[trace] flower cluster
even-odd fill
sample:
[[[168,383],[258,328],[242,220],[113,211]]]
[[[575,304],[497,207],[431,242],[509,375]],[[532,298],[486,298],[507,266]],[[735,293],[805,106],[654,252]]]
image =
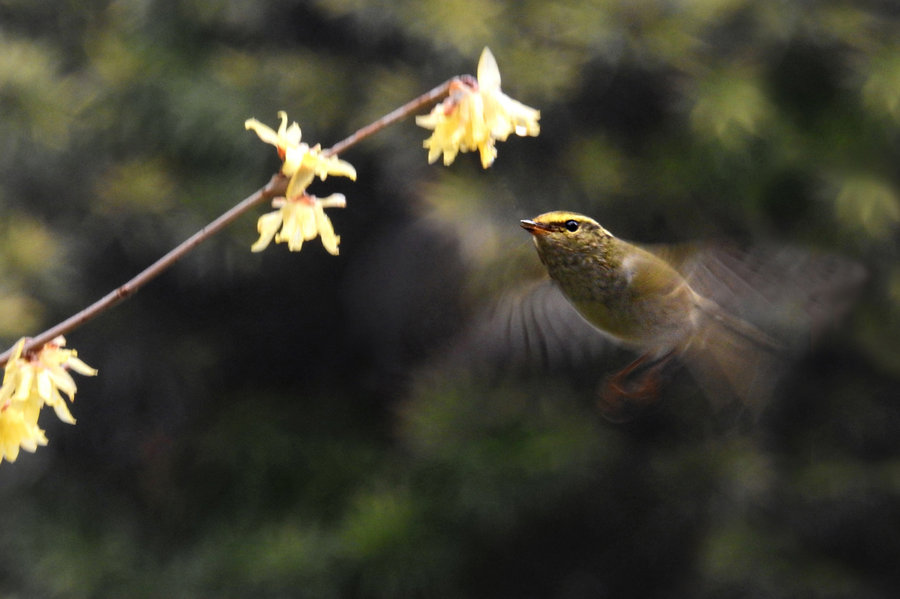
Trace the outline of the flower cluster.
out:
[[[287,244],[289,251],[300,251],[304,243],[319,237],[326,251],[337,256],[340,239],[324,209],[346,207],[346,199],[341,193],[318,199],[305,191],[316,177],[325,180],[330,174],[356,180],[356,171],[351,164],[338,158],[333,150],[322,150],[320,145],[311,146],[302,142],[301,130],[296,121],[288,125],[287,113],[279,111],[280,126],[275,130],[253,118],[245,120],[245,129],[254,131],[263,142],[274,146],[282,162],[281,173],[289,179],[284,196],[273,198],[272,206],[276,210],[260,216],[257,225],[259,239],[250,247],[253,252],[263,251],[272,241]],[[416,117],[417,124],[434,132],[424,143],[430,164],[442,156],[445,165],[450,165],[459,152],[480,151],[482,167],[488,168],[496,157],[495,140],[505,141],[510,134],[536,136],[539,132],[540,112],[502,94],[499,68],[489,49],[485,48],[479,61],[476,80],[469,76],[455,79],[449,86],[449,96],[427,115]],[[49,441],[38,424],[41,408],[49,405],[63,422],[75,424],[67,403],[74,401],[76,386],[69,370],[88,376],[96,375],[98,371],[78,359],[75,349],[65,349],[65,339],[61,336],[37,349],[25,351],[25,339],[20,340],[11,351],[0,382],[0,460],[15,461],[21,449],[32,452]],[[397,119],[393,113],[366,128],[365,136]],[[341,144],[344,148],[364,137],[362,130]],[[88,308],[93,314],[109,305],[105,299]]]
[[[480,58],[477,71],[477,82],[462,80],[453,83],[449,97],[433,109],[430,114],[416,118],[416,124],[435,132],[422,144],[429,150],[428,161],[433,164],[443,153],[444,165],[451,165],[459,151],[465,152],[479,150],[483,169],[490,167],[497,155],[495,140],[505,141],[511,133],[521,136],[537,136],[539,131],[540,112],[505,95],[500,88],[501,79],[497,63],[489,49],[485,47]]]
[[[21,448],[34,453],[38,445],[47,445],[47,438],[37,423],[41,408],[45,405],[51,406],[61,421],[71,424],[75,422],[61,393],[65,394],[69,401],[73,401],[77,386],[67,370],[72,369],[82,375],[93,376],[98,372],[79,359],[74,349],[64,349],[65,339],[61,336],[44,345],[40,350],[23,354],[24,338],[17,343],[6,365],[0,392],[0,463],[4,459],[14,463]]]
[[[257,227],[260,237],[250,249],[255,252],[264,250],[274,238],[276,243],[286,242],[290,251],[299,251],[303,243],[320,236],[326,250],[333,255],[337,255],[340,238],[334,232],[330,220],[324,212],[324,208],[346,206],[345,196],[338,194],[320,199],[306,193],[306,189],[316,176],[325,181],[328,175],[343,176],[356,180],[356,172],[353,166],[347,162],[323,153],[319,144],[312,147],[301,141],[301,129],[296,122],[288,126],[288,116],[283,110],[277,114],[282,121],[277,131],[252,118],[245,121],[245,128],[256,132],[261,140],[274,146],[283,163],[281,171],[289,180],[285,196],[274,199],[272,205],[279,210],[263,215],[258,221]]]
[[[342,208],[346,206],[346,198],[341,194],[336,194],[320,199],[304,194],[292,199],[281,197],[273,199],[272,206],[279,209],[261,216],[258,221],[258,230],[260,237],[250,249],[255,252],[263,250],[274,239],[276,243],[287,242],[289,251],[300,251],[304,241],[312,240],[318,235],[321,239],[324,247],[331,255],[339,255],[338,246],[341,238],[335,234],[330,220],[324,212],[324,208],[337,207]]]

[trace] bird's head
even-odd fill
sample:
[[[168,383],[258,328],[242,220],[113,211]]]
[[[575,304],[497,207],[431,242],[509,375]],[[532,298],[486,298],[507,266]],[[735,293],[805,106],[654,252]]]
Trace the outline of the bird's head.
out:
[[[536,246],[542,257],[554,252],[571,253],[593,252],[614,236],[592,218],[577,213],[562,211],[554,211],[539,215],[529,220],[520,221],[521,226],[531,233]]]

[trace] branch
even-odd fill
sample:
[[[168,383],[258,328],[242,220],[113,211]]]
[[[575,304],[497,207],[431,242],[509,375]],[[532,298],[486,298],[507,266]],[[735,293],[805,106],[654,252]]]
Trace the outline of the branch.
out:
[[[287,181],[280,173],[274,175],[266,185],[241,201],[163,256],[127,282],[77,313],[32,338],[26,340],[22,353],[36,349],[60,335],[64,335],[91,320],[101,313],[136,293],[140,288],[166,270],[204,241],[221,230],[250,209],[285,192]],[[414,112],[432,104],[446,96],[452,83],[460,78],[454,77],[354,133],[322,153],[328,156],[334,156]],[[12,352],[12,348],[0,355],[0,366],[6,365]]]
[[[454,77],[368,125],[360,129],[345,139],[337,143],[333,146],[323,151],[324,155],[329,156],[336,155],[366,138],[413,113],[434,103],[446,96],[452,84],[461,77]]]

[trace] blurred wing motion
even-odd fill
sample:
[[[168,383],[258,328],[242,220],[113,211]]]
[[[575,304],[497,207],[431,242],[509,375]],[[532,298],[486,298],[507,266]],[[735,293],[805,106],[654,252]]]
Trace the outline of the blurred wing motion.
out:
[[[786,347],[748,322],[726,312],[713,302],[704,310],[696,333],[681,354],[681,360],[712,402],[718,408],[739,404],[748,407],[756,414],[760,412],[772,394],[776,384],[786,370],[789,362],[785,355]]]
[[[629,417],[642,406],[658,399],[659,385],[677,362],[683,363],[716,406],[743,405],[758,414],[772,394],[779,379],[795,358],[840,317],[851,305],[866,275],[863,267],[847,259],[790,248],[756,248],[745,252],[726,246],[646,248],[671,263],[702,298],[690,340],[664,355],[649,353],[606,380],[600,391],[602,411],[611,420]],[[620,342],[586,322],[553,281],[544,280],[500,296],[489,309],[476,316],[454,341],[448,356],[458,371],[488,374],[590,368],[596,371],[607,358],[620,358]]]
[[[808,349],[828,328],[834,326],[853,304],[866,277],[866,271],[860,264],[837,255],[820,253],[798,248],[761,246],[744,251],[728,246],[706,247],[692,254],[677,267],[696,292],[714,302],[731,315],[752,323],[796,351]]]
[[[453,350],[453,357],[457,362],[510,371],[538,369],[550,371],[593,364],[616,349],[617,343],[584,320],[555,284],[549,280],[543,280],[503,295],[488,309],[475,318],[472,324],[458,340]]]
[[[735,398],[758,413],[770,397],[779,379],[798,355],[809,348],[828,328],[834,326],[852,305],[866,277],[865,269],[857,263],[838,256],[794,248],[755,247],[746,252],[727,246],[711,246],[677,255],[672,251],[666,256],[699,295],[711,302],[703,311],[695,339],[685,349],[682,360],[716,405]]]

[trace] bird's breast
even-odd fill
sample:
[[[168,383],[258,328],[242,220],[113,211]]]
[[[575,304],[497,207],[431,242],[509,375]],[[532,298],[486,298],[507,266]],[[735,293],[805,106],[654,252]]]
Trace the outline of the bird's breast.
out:
[[[686,281],[679,277],[659,283],[648,285],[645,279],[624,268],[605,268],[595,266],[591,268],[579,268],[567,276],[555,277],[564,292],[582,316],[592,325],[617,338],[627,345],[643,350],[670,349],[681,344],[683,340],[694,329],[697,297]]]

